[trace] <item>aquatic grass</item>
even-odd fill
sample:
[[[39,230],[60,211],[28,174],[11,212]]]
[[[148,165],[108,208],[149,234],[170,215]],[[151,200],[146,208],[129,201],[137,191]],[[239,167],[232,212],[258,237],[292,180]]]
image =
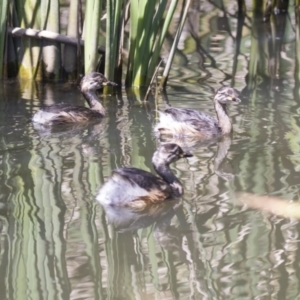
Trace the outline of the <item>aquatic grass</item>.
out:
[[[7,13],[8,11],[8,0],[2,0],[0,6],[0,78],[1,80],[3,76],[4,58],[4,50],[6,34]]]
[[[296,62],[295,77],[296,79],[297,99],[299,99],[300,93],[300,56],[298,55],[296,55],[300,53],[300,0],[296,0],[295,3],[295,17],[296,21],[295,36],[295,52]]]
[[[246,7],[245,0],[238,0],[238,22],[236,35],[235,52],[232,70],[232,74],[231,85],[233,88],[235,84],[235,78],[237,70],[238,62],[238,58],[240,51],[242,39],[243,26],[245,21],[246,13]]]
[[[264,41],[263,36],[265,33],[265,27],[261,28],[258,24],[257,20],[261,20],[263,17],[261,9],[263,9],[259,6],[255,6],[256,8],[253,15],[253,20],[254,20],[251,33],[251,47],[250,54],[249,67],[248,65],[249,71],[248,84],[250,89],[254,89],[258,75],[264,75],[263,73],[267,70],[266,65],[268,62],[267,57],[268,59],[268,53],[269,51],[268,44],[259,41]]]
[[[174,39],[171,50],[169,54],[163,74],[161,78],[160,85],[161,88],[166,86],[167,80],[171,67],[172,62],[175,54],[182,31],[187,15],[189,7],[190,7],[191,0],[187,0],[186,2],[184,1],[182,9],[183,10],[180,18],[180,22]]]
[[[173,0],[170,4],[169,8],[165,17],[165,19],[160,33],[159,30],[161,25],[160,24],[162,16],[163,11],[162,10],[162,6],[160,11],[157,12],[156,17],[154,21],[154,31],[151,38],[152,42],[152,45],[150,45],[151,49],[152,49],[153,53],[150,58],[149,68],[147,74],[148,79],[147,83],[152,78],[153,74],[158,63],[159,56],[166,36],[170,25],[172,20],[179,1],[175,0]],[[157,41],[156,43],[155,38],[158,34],[159,36]]]
[[[40,62],[41,48],[41,41],[28,38],[29,37],[21,37],[18,54],[18,77],[26,79],[42,79],[42,71]],[[15,23],[16,21],[20,27],[26,28],[41,29],[41,0],[15,0],[16,11],[17,13]]]
[[[264,1],[258,0],[253,0],[252,3],[252,9],[254,12],[254,13],[263,15],[264,11],[264,8],[268,7],[267,6],[267,2],[270,2],[267,0],[262,0]]]
[[[132,0],[130,8],[130,43],[126,79],[126,86],[132,86],[137,87],[150,85],[149,84],[154,73],[159,60],[159,56],[166,34],[179,1],[177,0],[173,0],[164,18],[165,9],[167,4],[167,0],[156,1]]]
[[[104,73],[106,77],[119,83],[121,79],[122,59],[120,52],[120,48],[122,29],[121,25],[124,20],[124,14],[123,10],[125,1],[123,0],[107,0],[106,28],[106,42],[105,65],[105,71]]]
[[[129,43],[128,60],[126,79],[126,86],[148,86],[155,73],[159,61],[162,48],[171,23],[180,5],[184,11],[178,19],[179,24],[176,36],[161,81],[161,86],[165,85],[190,3],[190,0],[157,0],[153,1],[139,0],[126,1],[122,0],[114,0],[100,1],[93,0],[86,1],[85,14],[84,36],[85,50],[85,73],[97,70],[100,56],[98,52],[99,44],[100,21],[102,16],[102,7],[106,8],[106,38],[105,75],[110,79],[120,82],[122,73],[122,54],[124,38],[126,11],[130,3]],[[18,73],[20,78],[29,78],[57,80],[61,78],[60,70],[63,66],[67,77],[69,72],[74,72],[70,78],[74,78],[76,71],[81,73],[80,52],[80,47],[77,46],[77,54],[74,46],[64,46],[64,61],[61,61],[60,46],[60,41],[46,42],[23,37],[15,39],[14,43],[8,42],[8,56],[12,53],[18,53],[19,69]],[[52,1],[46,0],[11,0],[11,8],[8,13],[10,25],[41,30],[45,29],[51,32],[60,32],[59,8],[65,2],[57,0]],[[283,12],[289,7],[289,0],[283,3],[253,0],[252,5],[255,14],[260,14],[260,18],[264,18],[269,11],[276,8]],[[80,0],[70,1],[70,8],[68,30],[67,34],[79,38],[79,28]],[[7,14],[2,13],[7,10],[8,0],[4,0],[1,5],[1,33],[5,27]],[[5,37],[1,35],[0,47],[1,67],[3,77],[3,53]],[[238,0],[239,10],[245,10],[245,0]],[[225,8],[222,5],[219,9],[225,12]],[[300,3],[296,2],[296,8]],[[127,55],[124,50],[123,55]]]
[[[109,0],[105,1],[93,0],[85,1],[85,13],[84,20],[80,19],[81,5],[79,0],[71,1],[69,8],[69,21],[66,36],[78,39],[77,46],[65,45],[62,60],[61,47],[62,40],[58,39],[45,40],[43,36],[36,32],[29,37],[25,31],[30,28],[47,32],[60,34],[60,7],[65,3],[58,0],[12,0],[9,15],[12,24],[9,33],[13,36],[13,27],[21,27],[22,31],[13,43],[9,43],[9,52],[18,53],[17,61],[19,78],[45,79],[55,81],[61,79],[63,69],[65,78],[74,79],[76,73],[81,72],[80,41],[81,26],[80,21],[84,22],[82,37],[84,41],[84,74],[98,70],[99,60],[100,23],[102,17],[102,7],[106,8],[106,27],[105,32],[106,42],[104,74],[110,79],[121,83],[123,63],[122,59],[128,52],[127,62],[126,86],[140,87],[149,85],[160,60],[160,55],[163,44],[176,10],[181,2],[180,0],[157,0],[153,1],[141,0],[133,0],[129,1],[123,0]],[[130,7],[129,22],[129,50],[125,49],[124,40],[126,33],[125,24],[128,20],[128,7]],[[0,45],[2,49],[2,62],[1,67],[3,67],[3,51],[4,35]],[[7,9],[8,0],[4,0],[1,5]],[[183,6],[191,1],[183,1]],[[181,18],[180,28],[184,22]],[[5,26],[2,20],[2,31]],[[3,13],[3,19],[7,15]]]
[[[93,71],[96,71],[96,69],[99,57],[98,49],[99,41],[99,30],[102,11],[102,0],[90,0],[86,2],[85,20],[84,27],[84,45],[85,49],[84,53],[84,57],[85,75]]]

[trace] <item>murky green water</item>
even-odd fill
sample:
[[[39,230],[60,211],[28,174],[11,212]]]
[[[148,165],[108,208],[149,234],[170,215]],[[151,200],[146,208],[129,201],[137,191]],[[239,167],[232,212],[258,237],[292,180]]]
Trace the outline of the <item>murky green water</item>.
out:
[[[251,32],[245,26],[233,84],[242,94],[242,104],[229,107],[229,113],[235,126],[233,138],[208,145],[185,142],[195,157],[178,161],[172,167],[186,190],[181,201],[174,201],[151,207],[139,213],[123,209],[104,211],[95,199],[98,190],[117,167],[132,166],[152,171],[151,157],[159,143],[152,132],[157,108],[152,98],[147,105],[138,101],[139,96],[124,90],[113,96],[102,96],[109,115],[100,124],[72,127],[67,130],[51,132],[34,127],[29,119],[40,106],[63,102],[82,104],[84,100],[75,86],[6,82],[0,86],[0,214],[0,299],[300,299],[299,239],[300,227],[297,220],[262,211],[245,204],[239,192],[270,195],[282,198],[285,203],[299,201],[300,183],[300,104],[295,64],[295,45],[292,39],[282,44],[277,60],[279,72],[261,72],[261,61],[257,61],[258,71],[252,74],[249,70],[252,65],[254,44]],[[190,36],[186,37],[186,48],[176,59],[167,95],[159,98],[158,108],[163,109],[166,96],[171,106],[195,108],[214,114],[212,104],[213,90],[222,84],[229,85],[233,83],[234,39],[227,33],[213,26],[221,22],[218,9],[210,11],[211,31],[201,35],[202,46],[210,51],[217,63],[216,67],[200,64],[200,53],[193,48],[194,43]],[[234,30],[237,24],[234,20],[230,24]]]

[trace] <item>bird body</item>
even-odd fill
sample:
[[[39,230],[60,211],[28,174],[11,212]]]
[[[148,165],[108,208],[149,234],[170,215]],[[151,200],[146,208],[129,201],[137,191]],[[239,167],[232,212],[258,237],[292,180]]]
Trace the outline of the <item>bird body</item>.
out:
[[[116,86],[114,85],[118,85],[108,80],[100,73],[93,72],[83,77],[80,84],[81,91],[89,105],[89,108],[82,106],[76,106],[68,104],[63,103],[42,108],[34,114],[33,119],[32,117],[33,122],[46,125],[54,125],[66,123],[86,122],[99,119],[105,116],[105,110],[99,99],[96,94],[96,90],[106,85]]]
[[[103,187],[101,191],[101,195],[99,197],[105,195],[102,199],[101,203],[107,205],[112,205],[111,200],[112,198],[115,206],[124,206],[124,204],[131,203],[138,199],[142,202],[145,201],[151,203],[155,203],[161,201],[165,199],[169,196],[171,192],[171,188],[160,178],[150,173],[140,169],[134,168],[124,168],[115,170],[111,178]]]
[[[169,167],[170,163],[174,162],[183,157],[188,157],[192,156],[190,153],[184,152],[177,144],[162,144],[154,154],[152,161],[154,168],[160,177],[155,176],[149,172],[135,168],[124,168],[116,169],[111,177],[100,190],[97,196],[97,200],[103,205],[120,206],[142,207],[148,204],[158,203],[172,197],[180,197],[183,193],[183,189],[181,184],[177,177],[172,172]]]
[[[105,116],[98,111],[87,108],[88,107],[78,106],[74,107],[74,106],[67,104],[57,104],[57,105],[46,107],[40,110],[34,115],[33,120],[34,122],[39,123],[55,124],[64,123],[68,123],[85,122],[89,121],[93,119],[99,119]]]
[[[226,104],[233,102],[240,102],[236,92],[234,89],[227,87],[221,87],[217,92],[214,98],[214,105],[217,116],[217,119],[197,110],[169,107],[164,112],[159,111],[160,118],[159,122],[155,127],[154,131],[159,135],[182,137],[189,136],[196,136],[200,138],[213,138],[222,135],[230,134],[232,130],[232,125],[226,110]]]
[[[160,118],[160,123],[156,126],[155,131],[162,135],[171,135],[179,137],[189,136],[208,137],[212,137],[217,136],[221,134],[221,129],[218,124],[218,121],[214,118],[201,112],[189,109],[173,108],[168,108],[163,112],[159,112]]]

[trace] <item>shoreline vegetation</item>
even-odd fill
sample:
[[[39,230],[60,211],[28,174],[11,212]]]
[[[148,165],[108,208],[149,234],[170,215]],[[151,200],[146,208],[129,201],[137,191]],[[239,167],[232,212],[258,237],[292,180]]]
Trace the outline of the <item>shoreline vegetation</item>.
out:
[[[162,89],[166,86],[171,67],[184,26],[195,27],[196,24],[189,24],[194,13],[201,8],[202,3],[190,0],[157,0],[153,1],[141,0],[74,0],[70,1],[62,0],[3,0],[0,6],[0,79],[10,78],[29,79],[48,81],[78,81],[81,75],[94,71],[100,71],[109,79],[120,84],[125,81],[125,87],[148,87],[154,83]],[[252,1],[251,7],[247,7],[245,0],[239,0],[235,3],[236,7],[236,14],[228,15],[226,7],[227,1],[220,7],[213,1],[206,0],[208,4],[219,8],[226,18],[232,18],[237,19],[237,30],[234,37],[236,46],[234,51],[239,54],[243,28],[249,27],[249,21],[253,37],[253,48],[263,32],[257,32],[257,19],[269,26],[278,15],[287,15],[290,6],[288,1]],[[258,71],[257,61],[261,59],[262,50],[249,63],[249,73],[253,74]],[[215,65],[214,58],[201,47],[200,38],[197,47],[206,60]],[[295,1],[296,37],[298,46],[299,9],[300,1]],[[161,55],[163,47],[167,41],[169,50],[165,55]],[[197,38],[198,32],[191,30],[192,38]],[[272,34],[272,38],[276,40],[276,36]],[[281,21],[281,27],[285,25]]]
[[[176,35],[180,35],[192,0],[160,0],[156,1],[136,0],[127,1],[123,0],[96,0],[84,1],[76,0],[68,2],[56,0],[16,0],[12,1],[4,0],[0,6],[0,30],[2,39],[0,39],[0,78],[13,78],[41,80],[47,81],[78,80],[79,76],[94,71],[101,71],[106,77],[119,83],[124,79],[126,87],[144,87],[149,86],[160,62],[160,53],[172,20],[176,14],[180,14],[178,27]],[[65,36],[61,31],[62,23],[61,10],[63,6],[67,10],[65,18],[67,23]],[[169,67],[179,39],[175,38],[173,47],[173,52],[168,59]]]

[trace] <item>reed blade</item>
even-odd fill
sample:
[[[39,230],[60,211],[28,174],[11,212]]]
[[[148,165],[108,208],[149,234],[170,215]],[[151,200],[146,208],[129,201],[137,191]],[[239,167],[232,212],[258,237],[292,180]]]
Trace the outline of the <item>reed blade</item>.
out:
[[[0,5],[0,78],[1,80],[3,76],[4,58],[4,51],[6,32],[7,15],[8,7],[8,0],[2,0],[1,4]]]
[[[84,56],[85,74],[89,73],[96,70],[97,64],[99,57],[98,51],[99,37],[99,32],[100,24],[102,9],[102,0],[90,0],[86,2],[86,6],[84,32],[85,30],[84,39],[84,43],[85,51]]]
[[[121,42],[122,35],[121,34],[121,22],[123,18],[121,12],[125,0],[117,0],[115,1],[111,0],[107,0],[107,7],[106,30],[106,42],[105,65],[105,76],[111,80],[118,81],[117,78],[120,78],[119,74],[117,74],[119,54],[119,46]]]

